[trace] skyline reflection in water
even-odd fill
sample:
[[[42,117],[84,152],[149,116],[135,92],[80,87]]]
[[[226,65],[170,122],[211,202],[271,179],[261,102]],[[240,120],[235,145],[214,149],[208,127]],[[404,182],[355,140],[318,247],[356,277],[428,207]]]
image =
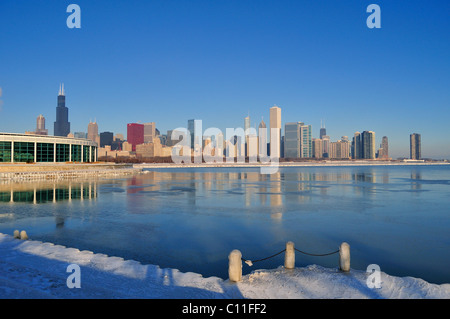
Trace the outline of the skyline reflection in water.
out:
[[[393,275],[414,276],[433,282],[450,282],[450,275],[445,266],[450,262],[447,208],[449,204],[450,172],[447,167],[347,167],[281,168],[277,174],[261,175],[258,169],[218,168],[160,169],[132,177],[79,183],[69,185],[21,189],[21,185],[0,185],[0,232],[9,233],[14,229],[26,229],[30,238],[158,265],[163,268],[173,268],[200,273],[205,276],[227,277],[227,256],[232,249],[240,249],[245,259],[258,259],[269,256],[283,249],[287,241],[293,241],[297,249],[318,254],[335,250],[344,240],[351,245],[352,267],[364,270],[371,262],[380,265],[381,270]],[[319,258],[297,254],[296,265],[318,264],[327,267],[337,267],[337,256]],[[250,267],[244,264],[244,274],[259,268],[275,268],[284,264],[282,255]]]

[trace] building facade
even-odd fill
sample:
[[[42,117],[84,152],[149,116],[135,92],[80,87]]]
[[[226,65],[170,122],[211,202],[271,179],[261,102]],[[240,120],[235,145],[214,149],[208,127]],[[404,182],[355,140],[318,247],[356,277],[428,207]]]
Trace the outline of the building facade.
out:
[[[62,87],[60,84],[60,88],[59,93],[57,98],[56,119],[54,123],[54,136],[58,136],[67,137],[67,136],[70,132],[70,123],[68,120],[68,109],[65,105],[65,99],[64,86],[62,83]]]
[[[37,118],[36,123],[37,121],[36,130],[35,134],[40,135],[48,135],[48,131],[45,127],[45,118],[43,115],[39,115]]]
[[[410,159],[416,160],[420,160],[422,158],[421,151],[421,135],[416,133],[414,133],[410,135]]]
[[[363,131],[361,134],[361,145],[362,157],[360,158],[367,159],[375,159],[376,152],[375,141],[375,132],[371,131]]]
[[[285,124],[284,149],[284,158],[309,158],[313,157],[312,143],[311,130],[311,125],[306,125],[302,122],[291,122]]]
[[[142,124],[134,123],[131,123],[127,124],[127,141],[132,147],[132,151],[135,152],[136,150],[136,146],[144,143],[144,125]]]
[[[270,149],[270,156],[278,159],[281,155],[281,108],[277,106],[270,107],[270,130],[269,134],[270,138],[269,143],[271,144]]]
[[[32,135],[9,133],[0,133],[0,162],[5,163],[41,163],[78,162],[85,163],[97,161],[97,154],[98,144],[89,140],[63,137]]]

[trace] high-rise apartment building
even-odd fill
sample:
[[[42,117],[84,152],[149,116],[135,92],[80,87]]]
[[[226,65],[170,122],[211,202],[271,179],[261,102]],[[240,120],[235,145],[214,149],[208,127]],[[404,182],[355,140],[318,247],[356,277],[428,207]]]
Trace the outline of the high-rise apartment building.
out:
[[[63,83],[60,87],[57,100],[56,115],[56,120],[54,123],[54,136],[61,136],[66,137],[70,132],[70,122],[68,122],[68,109],[65,105],[65,98],[64,85]]]
[[[361,135],[361,142],[362,158],[365,159],[375,159],[375,153],[376,155],[375,146],[375,132],[371,131],[363,131]]]
[[[329,158],[330,144],[330,137],[327,135],[323,135],[321,139],[322,139],[323,151],[323,157],[325,158]]]
[[[318,139],[317,138],[313,138],[312,141],[312,157],[315,158],[322,158],[323,156],[323,140],[322,138]]]
[[[270,130],[269,134],[270,138],[270,156],[276,158],[281,156],[281,110],[278,106],[274,106],[270,108]]]
[[[341,139],[336,142],[332,142],[330,143],[330,147],[329,158],[338,159],[349,159],[350,157],[350,144],[347,137],[343,136]]]
[[[388,140],[387,136],[383,136],[382,141],[380,145],[380,147],[379,158],[386,159],[390,158],[389,157],[389,149]]]
[[[420,160],[422,158],[421,149],[421,135],[416,133],[414,133],[410,135],[410,159],[416,160]]]
[[[352,158],[355,159],[361,159],[362,157],[361,138],[361,133],[359,132],[355,132],[352,142]]]
[[[136,145],[143,144],[144,142],[144,125],[142,124],[134,123],[130,123],[128,124],[127,125],[127,142],[131,145],[131,149],[134,153],[136,150]]]

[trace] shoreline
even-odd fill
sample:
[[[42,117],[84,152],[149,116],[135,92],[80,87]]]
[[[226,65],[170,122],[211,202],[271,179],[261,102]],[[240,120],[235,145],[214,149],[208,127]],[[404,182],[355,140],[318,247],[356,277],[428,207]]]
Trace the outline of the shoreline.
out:
[[[285,162],[268,164],[260,163],[237,163],[233,162],[229,163],[184,163],[180,164],[172,163],[144,163],[134,164],[133,167],[142,169],[149,168],[253,168],[270,167],[274,168],[279,167],[343,167],[350,166],[348,167],[357,166],[450,166],[450,162],[438,162],[406,161],[323,161],[317,162]]]
[[[12,182],[33,181],[44,180],[48,181],[65,180],[96,177],[96,178],[133,175],[142,173],[142,169],[134,167],[130,164],[92,163],[88,164],[68,163],[59,163],[61,164],[50,163],[28,164],[19,163],[15,164],[0,164],[0,182]]]
[[[450,297],[450,283],[436,284],[414,277],[400,277],[381,272],[381,285],[377,288],[369,287],[367,280],[370,274],[366,271],[351,268],[349,272],[343,272],[335,268],[327,268],[314,264],[287,270],[282,266],[272,269],[256,269],[237,282],[213,276],[205,277],[200,274],[191,272],[182,272],[173,268],[162,268],[154,264],[144,264],[134,260],[78,249],[41,241],[16,239],[9,235],[0,232],[0,299],[100,299],[218,299],[388,299],[446,299]],[[73,276],[68,267],[77,265],[80,286],[73,290],[68,279],[73,280]]]

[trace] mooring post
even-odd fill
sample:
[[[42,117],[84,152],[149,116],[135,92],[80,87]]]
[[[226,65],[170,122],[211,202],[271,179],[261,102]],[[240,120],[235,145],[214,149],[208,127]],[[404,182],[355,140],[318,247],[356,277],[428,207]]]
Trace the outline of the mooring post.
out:
[[[28,240],[28,236],[25,230],[22,230],[20,233],[20,239],[23,240]]]
[[[348,243],[344,242],[343,242],[340,247],[339,252],[340,260],[339,262],[340,270],[345,272],[349,272],[350,270],[350,246]]]
[[[238,250],[233,250],[229,255],[229,266],[228,270],[229,276],[229,280],[233,282],[237,282],[241,281],[242,277],[242,255],[240,251]]]
[[[295,267],[295,258],[294,243],[290,241],[286,243],[285,258],[285,268],[288,269],[294,269]]]

